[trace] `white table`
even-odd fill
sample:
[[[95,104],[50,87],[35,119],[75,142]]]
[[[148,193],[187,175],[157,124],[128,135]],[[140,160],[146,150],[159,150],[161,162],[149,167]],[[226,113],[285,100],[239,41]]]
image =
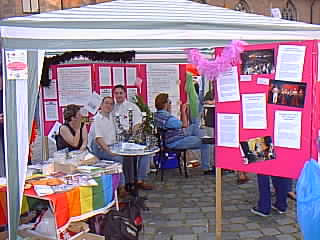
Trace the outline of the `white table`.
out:
[[[138,172],[137,165],[138,167],[137,161],[137,157],[141,156],[145,156],[154,154],[160,151],[160,147],[153,147],[152,149],[144,150],[130,150],[122,149],[119,147],[115,147],[111,146],[110,150],[113,154],[124,157],[123,166],[123,170],[126,180],[127,180],[126,185],[127,191],[134,195],[138,195],[137,188],[136,190],[135,185],[137,178],[137,170]]]

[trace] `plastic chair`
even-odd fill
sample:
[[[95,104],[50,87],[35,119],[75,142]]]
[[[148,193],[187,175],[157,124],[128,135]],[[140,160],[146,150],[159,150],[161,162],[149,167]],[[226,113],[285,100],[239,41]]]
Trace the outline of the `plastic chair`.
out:
[[[159,161],[156,165],[158,171],[160,168],[161,176],[161,181],[163,181],[164,177],[164,170],[165,170],[164,166],[166,161],[169,161],[168,157],[169,153],[175,153],[177,157],[178,161],[178,164],[180,175],[182,175],[181,160],[182,157],[183,162],[185,177],[188,178],[187,164],[186,153],[188,149],[174,149],[167,146],[166,147],[165,137],[167,130],[168,129],[162,129],[158,128],[157,131],[158,142],[160,150],[159,155]]]

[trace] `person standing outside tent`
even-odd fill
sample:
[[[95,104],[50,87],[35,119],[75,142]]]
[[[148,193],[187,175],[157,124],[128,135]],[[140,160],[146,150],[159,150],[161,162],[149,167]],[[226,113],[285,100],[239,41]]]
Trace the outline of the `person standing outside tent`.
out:
[[[288,205],[287,202],[290,180],[287,178],[275,176],[270,176],[259,174],[257,174],[257,178],[259,193],[259,199],[256,207],[252,208],[251,211],[253,214],[265,217],[270,215],[272,209],[281,214],[286,213]],[[272,183],[274,187],[276,195],[276,200],[274,204],[272,204],[271,195],[270,182],[270,178],[272,179]]]
[[[129,130],[129,122],[128,111],[132,109],[133,117],[133,124],[134,126],[138,124],[142,123],[142,114],[138,106],[126,100],[126,88],[122,85],[117,85],[113,88],[113,92],[116,102],[114,107],[114,111],[115,115],[119,115],[121,124],[124,130]],[[137,177],[137,182],[136,184],[138,188],[145,190],[152,190],[153,186],[149,184],[145,183],[145,181],[150,164],[151,156],[138,156],[137,159],[138,166]]]

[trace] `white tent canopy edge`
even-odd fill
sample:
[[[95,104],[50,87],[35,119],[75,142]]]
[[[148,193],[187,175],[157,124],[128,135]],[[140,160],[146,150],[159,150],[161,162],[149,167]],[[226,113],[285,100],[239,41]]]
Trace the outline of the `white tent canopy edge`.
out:
[[[4,72],[5,88],[5,130],[8,137],[6,145],[7,162],[9,217],[9,229],[10,239],[15,239],[20,208],[22,195],[25,176],[24,172],[27,160],[28,133],[31,127],[41,70],[42,64],[38,65],[39,60],[44,59],[38,50],[67,49],[121,49],[126,48],[136,50],[145,48],[154,49],[166,49],[170,48],[181,49],[193,47],[197,48],[223,46],[235,39],[245,40],[249,43],[258,43],[274,41],[307,40],[320,39],[320,26],[243,13],[217,7],[201,4],[186,0],[119,0],[110,2],[78,8],[38,14],[30,16],[10,18],[0,21],[1,47],[5,49],[29,49],[28,60],[29,76],[27,84],[19,80],[13,80],[7,81]]]

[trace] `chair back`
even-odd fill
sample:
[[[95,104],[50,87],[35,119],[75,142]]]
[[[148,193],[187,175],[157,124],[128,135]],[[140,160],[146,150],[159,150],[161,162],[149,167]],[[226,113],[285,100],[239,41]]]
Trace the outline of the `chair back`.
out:
[[[165,141],[167,129],[159,128],[157,128],[157,135],[159,147],[160,149],[164,149],[167,148],[166,145],[166,141]]]

